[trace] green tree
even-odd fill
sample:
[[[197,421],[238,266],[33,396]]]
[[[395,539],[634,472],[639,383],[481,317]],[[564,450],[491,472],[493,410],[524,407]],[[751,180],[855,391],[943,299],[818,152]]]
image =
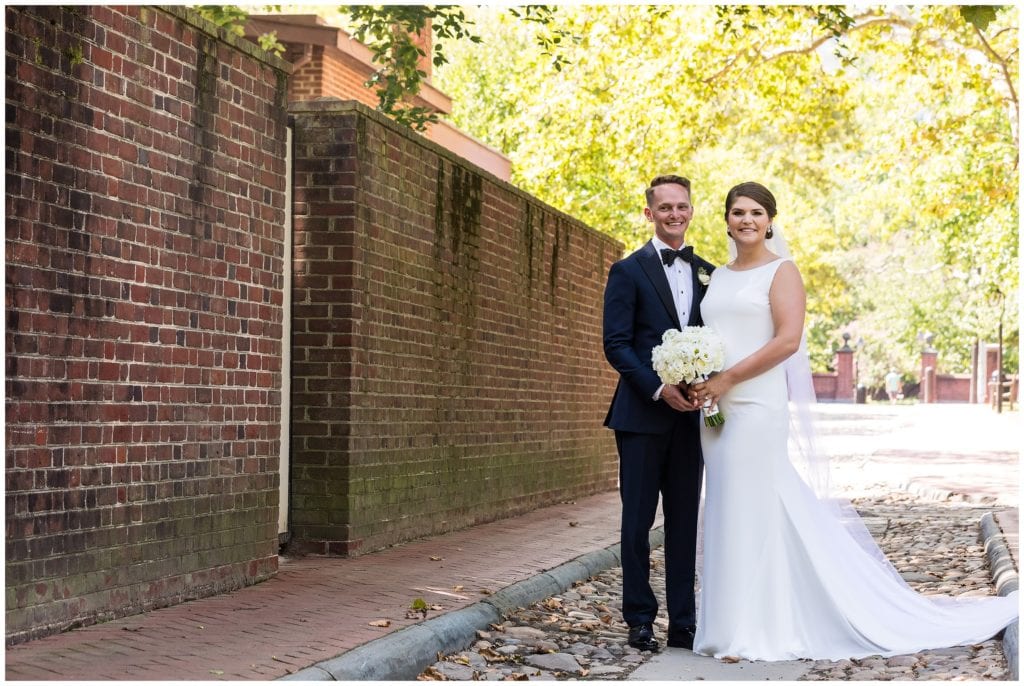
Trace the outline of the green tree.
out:
[[[681,171],[694,179],[697,213],[690,234],[710,259],[726,260],[720,203],[728,186],[753,177],[776,190],[784,223],[808,285],[810,342],[816,367],[825,368],[843,331],[865,338],[864,364],[867,371],[898,363],[905,373],[915,370],[921,331],[936,332],[945,372],[963,370],[975,337],[991,340],[997,318],[994,289],[1004,294],[1002,305],[1012,313],[1017,289],[1016,15],[1011,8],[986,8],[981,19],[957,7],[870,8],[852,16],[835,7],[559,7],[558,23],[582,40],[563,47],[566,62],[558,73],[533,45],[522,25],[503,13],[473,12],[481,44],[454,46],[436,80],[455,102],[454,123],[511,156],[516,184],[634,247],[650,234],[640,215],[643,185],[653,174]]]

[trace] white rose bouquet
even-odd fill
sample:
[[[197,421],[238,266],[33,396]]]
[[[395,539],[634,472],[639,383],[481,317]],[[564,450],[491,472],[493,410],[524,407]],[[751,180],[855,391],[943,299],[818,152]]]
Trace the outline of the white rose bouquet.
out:
[[[666,384],[677,385],[681,383],[691,384],[698,380],[705,381],[715,372],[721,371],[724,366],[724,344],[716,332],[708,327],[688,326],[681,330],[671,329],[664,332],[661,344],[655,347],[652,352],[652,364],[662,382]],[[716,404],[707,401],[702,409],[705,425],[710,427],[723,425],[725,419]]]

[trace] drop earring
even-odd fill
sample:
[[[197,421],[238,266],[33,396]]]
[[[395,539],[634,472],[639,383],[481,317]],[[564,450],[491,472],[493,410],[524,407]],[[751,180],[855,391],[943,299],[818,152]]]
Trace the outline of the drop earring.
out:
[[[770,225],[767,230],[765,236],[766,234],[766,239],[770,239],[772,238],[774,234],[773,230],[773,226]]]

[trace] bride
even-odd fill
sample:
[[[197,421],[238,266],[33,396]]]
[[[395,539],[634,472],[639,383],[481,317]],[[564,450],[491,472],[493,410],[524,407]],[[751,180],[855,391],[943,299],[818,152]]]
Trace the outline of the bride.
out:
[[[690,389],[694,400],[718,402],[726,421],[722,427],[702,427],[701,439],[706,467],[706,499],[701,598],[693,651],[714,657],[737,656],[751,660],[836,659],[899,654],[985,641],[1018,618],[1017,592],[1002,598],[962,599],[923,596],[910,589],[877,547],[853,511],[814,493],[824,474],[804,430],[789,431],[806,413],[806,402],[792,402],[797,411],[790,417],[790,400],[814,401],[809,366],[801,341],[805,311],[805,293],[802,280],[774,223],[776,200],[766,187],[749,181],[730,189],[726,199],[727,232],[735,249],[734,261],[714,271],[700,310],[705,324],[718,332],[725,343],[725,370]]]

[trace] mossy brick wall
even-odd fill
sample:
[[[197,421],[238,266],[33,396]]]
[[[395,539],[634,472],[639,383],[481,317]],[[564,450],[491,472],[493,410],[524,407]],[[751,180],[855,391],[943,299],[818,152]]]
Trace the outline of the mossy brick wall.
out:
[[[296,549],[350,556],[402,541],[513,515],[542,506],[616,488],[617,468],[613,434],[601,426],[616,379],[603,357],[601,337],[602,296],[608,268],[621,254],[621,245],[354,102],[291,103],[295,120],[293,349],[291,523]]]
[[[8,643],[229,589],[266,578],[277,571],[278,468],[280,440],[286,151],[286,64],[217,34],[215,28],[180,7],[6,6],[6,565],[6,633]]]

